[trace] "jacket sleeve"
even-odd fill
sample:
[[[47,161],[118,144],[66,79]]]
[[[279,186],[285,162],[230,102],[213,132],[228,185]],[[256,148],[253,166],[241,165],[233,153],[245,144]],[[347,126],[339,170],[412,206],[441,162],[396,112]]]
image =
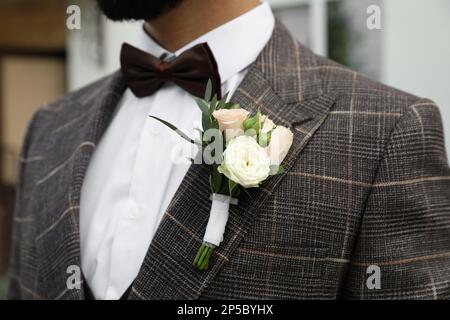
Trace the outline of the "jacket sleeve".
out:
[[[10,256],[8,278],[9,278],[8,299],[12,300],[23,299],[21,280],[22,269],[21,256],[21,249],[24,239],[21,206],[23,202],[23,196],[25,192],[26,184],[26,169],[29,158],[29,148],[31,143],[31,139],[33,135],[33,129],[38,115],[38,111],[34,116],[29,125],[23,143],[18,166],[19,167],[15,192],[15,198],[14,213],[12,223],[12,234]]]
[[[430,101],[425,100],[412,105],[400,118],[387,143],[386,149],[375,178],[362,219],[360,230],[352,255],[350,265],[342,286],[341,297],[347,299],[450,299],[450,171],[445,149],[441,117],[437,106]]]

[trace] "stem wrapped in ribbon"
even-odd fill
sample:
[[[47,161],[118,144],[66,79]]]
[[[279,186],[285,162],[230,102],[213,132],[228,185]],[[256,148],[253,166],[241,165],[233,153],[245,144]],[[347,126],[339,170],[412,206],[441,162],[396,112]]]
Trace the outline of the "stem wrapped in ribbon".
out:
[[[231,202],[235,203],[231,197],[229,196],[218,194],[212,194],[211,198],[212,202],[209,219],[203,240],[203,243],[198,252],[194,260],[194,265],[198,267],[201,271],[207,269],[209,265],[209,260],[216,247],[218,247],[223,240],[224,231],[229,217],[229,210]]]

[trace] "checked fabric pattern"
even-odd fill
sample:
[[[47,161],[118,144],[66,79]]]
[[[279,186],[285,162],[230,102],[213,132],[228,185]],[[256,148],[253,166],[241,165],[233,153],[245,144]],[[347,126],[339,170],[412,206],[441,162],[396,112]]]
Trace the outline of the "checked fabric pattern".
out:
[[[192,267],[193,258],[202,240],[210,209],[207,167],[199,165],[192,166],[169,207],[150,247],[139,274],[131,289],[130,299],[450,299],[450,171],[445,151],[442,125],[438,107],[432,102],[371,81],[362,75],[315,54],[300,44],[278,23],[271,40],[253,65],[232,100],[251,110],[260,109],[278,124],[292,127],[295,132],[294,143],[286,160],[286,173],[273,178],[262,188],[243,196],[238,206],[233,206],[223,242],[216,252],[207,271],[201,272]],[[116,73],[41,109],[30,124],[21,159],[10,274],[11,280],[9,294],[12,299],[84,299],[84,288],[69,290],[66,285],[68,265],[80,266],[79,215],[80,188],[91,156],[103,134],[126,87],[123,74]],[[375,264],[381,269],[381,290],[368,290],[366,268]]]

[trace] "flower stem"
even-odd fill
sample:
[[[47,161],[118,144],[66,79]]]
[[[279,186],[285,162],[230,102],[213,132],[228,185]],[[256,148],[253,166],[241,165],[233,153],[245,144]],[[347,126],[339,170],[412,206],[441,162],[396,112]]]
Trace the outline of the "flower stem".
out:
[[[210,257],[211,257],[216,247],[208,243],[203,243],[199,249],[193,263],[195,267],[202,271],[208,269]]]

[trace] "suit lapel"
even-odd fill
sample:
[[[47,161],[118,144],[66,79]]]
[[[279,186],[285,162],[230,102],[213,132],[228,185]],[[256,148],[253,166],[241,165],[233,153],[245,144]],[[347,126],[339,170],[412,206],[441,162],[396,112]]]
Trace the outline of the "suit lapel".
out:
[[[82,285],[80,289],[69,289],[66,284],[69,277],[68,268],[72,266],[81,268],[80,249],[79,212],[81,187],[89,162],[97,144],[108,125],[116,107],[126,87],[122,75],[118,72],[86,95],[79,96],[79,101],[69,102],[64,106],[69,114],[73,111],[73,119],[87,113],[77,130],[70,130],[65,133],[55,133],[52,137],[51,148],[52,158],[62,160],[51,172],[58,172],[47,181],[42,180],[40,185],[52,189],[51,200],[45,206],[46,215],[42,216],[38,226],[36,241],[41,262],[39,283],[43,283],[42,296],[51,299],[84,299],[85,295]],[[72,119],[59,119],[59,114],[55,111],[56,123],[70,123]]]
[[[208,177],[210,173],[206,165],[192,165],[170,205],[150,246],[138,276],[132,287],[130,298],[141,299],[197,299],[221,269],[229,260],[250,228],[260,208],[272,194],[284,175],[273,177],[263,188],[252,190],[250,195],[241,197],[239,205],[232,207],[223,242],[216,252],[207,271],[197,271],[191,264],[202,241],[210,210]],[[53,140],[54,159],[67,159],[57,167],[61,180],[53,195],[47,211],[53,213],[43,217],[37,227],[37,254],[41,255],[40,276],[39,283],[45,284],[41,292],[50,299],[84,299],[84,290],[68,290],[66,283],[68,277],[67,270],[69,266],[80,266],[79,209],[81,188],[88,165],[96,146],[107,127],[126,86],[122,76],[120,71],[93,92],[82,98],[79,107],[90,114],[78,130],[71,132],[70,138],[62,136]],[[231,100],[251,111],[260,109],[278,124],[294,128],[294,144],[286,159],[286,172],[290,169],[311,137],[325,119],[334,101],[333,95],[323,94],[320,87],[321,83],[313,54],[296,43],[279,23],[271,40],[255,63],[251,66],[247,75]]]
[[[250,190],[250,195],[242,195],[238,206],[232,206],[223,241],[211,260],[209,269],[205,271],[197,271],[192,265],[196,253],[201,243],[207,223],[211,206],[208,180],[209,171],[206,165],[192,165],[170,205],[154,237],[140,271],[132,288],[130,299],[198,299],[224,265],[228,262],[251,227],[260,207],[264,205],[286,173],[272,178],[262,188]],[[258,59],[250,68],[244,80],[232,98],[233,102],[240,103],[242,107],[250,111],[260,109],[263,114],[267,114],[277,124],[294,128],[294,143],[285,161],[286,172],[290,170],[308,141],[323,122],[334,102],[334,96],[322,93],[318,74],[314,72],[306,72],[302,70],[314,70],[315,63],[314,56],[310,51],[298,45],[279,23],[271,40]]]

